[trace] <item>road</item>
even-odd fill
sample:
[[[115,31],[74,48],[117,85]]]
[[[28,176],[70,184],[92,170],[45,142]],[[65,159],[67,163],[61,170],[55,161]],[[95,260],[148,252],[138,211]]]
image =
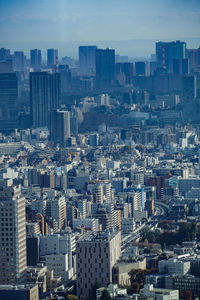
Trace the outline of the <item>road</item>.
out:
[[[141,237],[142,232],[144,228],[152,229],[156,228],[159,222],[160,221],[166,219],[168,212],[168,206],[165,204],[156,201],[154,207],[155,205],[155,215],[147,222],[143,224],[139,227],[132,233],[122,239],[122,246],[121,248],[122,252],[129,246],[131,242],[138,241]]]

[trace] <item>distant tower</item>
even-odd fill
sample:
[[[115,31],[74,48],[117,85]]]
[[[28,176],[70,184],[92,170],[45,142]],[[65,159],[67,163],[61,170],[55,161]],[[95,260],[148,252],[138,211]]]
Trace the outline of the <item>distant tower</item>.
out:
[[[56,66],[56,62],[58,61],[58,50],[56,49],[48,49],[47,52],[47,66],[51,68]]]
[[[30,57],[31,63],[31,67],[38,70],[39,69],[41,68],[41,50],[37,49],[34,49],[30,50]]]
[[[104,87],[108,86],[113,83],[115,72],[115,50],[106,48],[108,49],[97,49],[96,52],[96,83],[97,87]]]
[[[25,198],[21,196],[21,185],[13,185],[12,179],[8,179],[6,180],[0,180],[0,209],[1,207],[0,222],[1,226],[0,233],[0,258],[1,256],[0,265],[0,284],[12,284],[21,283],[25,282],[26,278],[26,269],[27,265],[26,258],[26,236],[25,213]]]
[[[93,75],[94,77],[96,69],[95,64],[95,56],[97,47],[95,46],[80,46],[79,49],[79,57],[80,71],[80,75],[84,76],[88,76],[88,77]]]
[[[13,58],[14,62],[14,70],[17,71],[24,71],[25,67],[25,59],[24,52],[22,51],[15,51],[14,54]]]
[[[60,74],[58,73],[51,74],[47,72],[31,72],[30,75],[30,91],[31,111],[32,123],[34,127],[43,127],[48,126],[49,128],[50,112],[54,109],[59,108],[60,88]]]
[[[66,146],[66,142],[67,140],[70,136],[70,112],[66,111],[57,110],[53,110],[52,112],[51,110],[50,125],[50,138],[56,145],[57,143],[64,147]]]
[[[17,128],[18,124],[17,108],[18,90],[18,86],[17,77],[15,73],[0,73],[0,131],[9,131],[14,129]]]

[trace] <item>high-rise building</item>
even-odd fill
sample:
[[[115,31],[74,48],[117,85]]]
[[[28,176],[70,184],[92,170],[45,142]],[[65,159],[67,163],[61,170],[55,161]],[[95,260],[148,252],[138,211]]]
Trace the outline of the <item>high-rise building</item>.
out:
[[[66,146],[66,142],[67,140],[70,136],[70,112],[66,111],[58,110],[53,110],[51,111],[50,124],[50,138],[55,144],[59,144],[64,147]]]
[[[59,108],[60,86],[60,77],[59,73],[52,74],[45,72],[31,72],[30,75],[30,95],[31,113],[32,123],[34,127],[40,127],[49,126],[50,112],[54,109]]]
[[[24,71],[25,67],[25,59],[24,52],[22,51],[15,51],[14,53],[13,60],[14,70],[17,71]]]
[[[0,258],[1,256],[0,265],[0,284],[14,284],[24,282],[26,279],[26,269],[27,265],[26,260],[26,236],[25,213],[25,198],[21,196],[21,186],[13,185],[12,179],[8,179],[4,180],[0,180],[0,210],[1,208],[0,221],[1,224],[0,229]]]
[[[173,60],[176,59],[185,59],[187,56],[186,51],[186,43],[184,42],[178,41],[174,41],[172,42],[157,42],[156,45],[156,59],[159,67],[163,67],[167,69],[169,73],[173,71]]]
[[[111,85],[114,79],[115,71],[115,51],[114,49],[110,49],[106,48],[108,49],[97,49],[96,52],[96,83],[97,87],[103,88],[108,86]]]
[[[85,298],[91,295],[92,289],[97,281],[102,287],[107,287],[108,284],[112,282],[112,269],[114,265],[119,258],[121,254],[121,231],[107,230],[107,231],[96,233],[87,233],[77,241],[77,295],[80,299]]]
[[[125,82],[126,84],[130,84],[133,76],[133,63],[127,62],[123,62],[125,63],[118,63],[117,62],[116,67],[115,69],[117,77],[119,75],[124,75],[125,77]]]
[[[31,67],[33,67],[35,69],[40,69],[41,67],[42,60],[41,55],[41,50],[37,49],[34,49],[30,50],[30,63]]]
[[[147,63],[144,61],[137,61],[139,62],[135,62],[135,72],[136,76],[138,76],[143,75],[143,76],[147,75]]]
[[[6,60],[10,58],[10,49],[1,48],[0,51],[0,61],[2,61]]]
[[[66,205],[65,198],[63,197],[58,197],[55,197],[55,199],[49,200],[47,201],[46,212],[47,216],[51,218],[57,222],[57,225],[58,229],[61,229],[65,227],[66,221]]]
[[[59,50],[55,49],[51,48],[53,49],[48,49],[47,52],[47,66],[50,67],[56,66],[58,62],[58,51]]]
[[[18,86],[17,81],[17,77],[15,73],[0,73],[0,100],[1,98],[0,105],[0,131],[9,131],[14,129],[17,128],[18,123],[17,108]]]
[[[79,49],[79,57],[80,71],[80,75],[85,76],[94,76],[95,74],[96,69],[95,62],[95,58],[97,46],[80,46]]]

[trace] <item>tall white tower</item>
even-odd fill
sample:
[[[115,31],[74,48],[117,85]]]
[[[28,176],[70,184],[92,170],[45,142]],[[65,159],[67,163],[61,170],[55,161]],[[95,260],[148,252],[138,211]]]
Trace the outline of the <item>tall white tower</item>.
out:
[[[26,269],[27,265],[26,258],[26,235],[25,212],[25,198],[21,196],[21,185],[13,185],[12,179],[7,179],[5,180],[0,180],[0,258],[1,256],[0,265],[0,284],[8,284],[23,283],[26,279]]]

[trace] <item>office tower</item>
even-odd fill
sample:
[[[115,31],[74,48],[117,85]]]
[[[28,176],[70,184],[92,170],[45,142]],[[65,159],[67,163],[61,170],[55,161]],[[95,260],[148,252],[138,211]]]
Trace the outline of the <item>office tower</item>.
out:
[[[130,84],[133,76],[133,63],[127,62],[123,63],[117,63],[116,66],[115,71],[116,69],[116,75],[124,75],[125,77],[125,82],[126,84]]]
[[[114,80],[115,70],[115,50],[106,48],[108,49],[97,49],[96,52],[96,83],[97,87],[103,88],[111,85]]]
[[[54,109],[59,108],[60,86],[60,76],[58,73],[52,74],[45,72],[34,72],[30,74],[30,95],[31,115],[32,123],[34,127],[40,127],[49,126],[50,112]]]
[[[1,211],[0,218],[1,225],[0,230],[0,255],[1,259],[0,262],[0,284],[14,284],[24,282],[26,279],[26,236],[25,213],[25,198],[21,196],[21,185],[13,185],[12,179],[7,179],[5,180],[0,180],[0,207]]]
[[[101,233],[87,233],[77,241],[77,295],[80,299],[85,298],[91,295],[92,289],[97,281],[102,287],[107,287],[108,284],[112,282],[112,269],[114,265],[119,258],[121,254],[121,231],[108,230]]]
[[[17,108],[18,87],[17,84],[17,77],[15,73],[0,73],[0,100],[1,98],[0,105],[0,131],[9,131],[14,129],[17,128],[18,123]]]
[[[58,50],[56,49],[48,49],[47,52],[47,66],[52,68],[52,67],[57,65],[58,61]]]
[[[64,228],[66,223],[66,204],[65,199],[66,198],[57,196],[55,199],[51,199],[47,201],[46,211],[46,215],[51,218],[57,222],[57,228],[60,229]]]
[[[173,59],[173,73],[180,74],[188,74],[189,69],[188,60],[187,58],[183,59]]]
[[[34,49],[30,50],[30,63],[31,67],[35,69],[39,69],[41,68],[41,64],[42,60],[41,57],[41,50],[37,49]]]
[[[176,59],[185,59],[187,55],[186,54],[186,42],[176,41],[174,42],[157,42],[156,45],[156,59],[159,67],[163,67],[167,69],[169,71],[167,72],[172,72],[173,64],[173,60]]]
[[[145,76],[147,73],[147,69],[146,62],[140,61],[136,62],[135,63],[135,72],[136,76],[140,76],[141,75]]]
[[[96,69],[95,62],[95,58],[97,46],[80,46],[79,49],[79,57],[80,71],[80,75],[83,76],[89,76],[87,77],[94,76],[95,74]]]
[[[2,61],[6,60],[10,58],[10,49],[1,48],[0,51],[0,61]]]
[[[12,60],[3,60],[5,61],[0,61],[0,73],[9,73],[13,72],[13,64]]]
[[[61,94],[63,94],[70,93],[71,87],[71,70],[70,70],[68,65],[59,65],[59,70],[61,86]]]
[[[198,66],[198,49],[187,49],[187,53],[189,64],[190,71],[193,72]]]
[[[51,111],[50,124],[50,138],[55,144],[59,144],[64,147],[66,146],[66,142],[67,140],[70,136],[70,112],[66,111],[57,110],[53,110]]]
[[[197,80],[196,76],[188,75],[184,75],[182,79],[182,87],[183,101],[187,102],[191,100],[192,100],[197,97]]]
[[[25,67],[25,59],[24,52],[22,51],[15,51],[14,53],[13,60],[14,70],[17,71],[24,71]]]

